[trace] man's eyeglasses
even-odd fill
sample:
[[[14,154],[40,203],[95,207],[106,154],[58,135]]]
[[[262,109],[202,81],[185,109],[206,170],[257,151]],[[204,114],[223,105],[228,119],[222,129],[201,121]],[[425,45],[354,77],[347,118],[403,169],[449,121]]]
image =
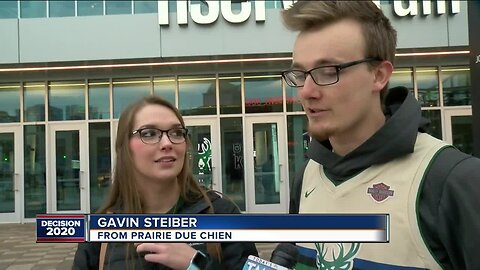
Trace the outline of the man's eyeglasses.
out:
[[[367,62],[378,61],[383,61],[379,58],[374,58],[373,57],[345,63],[341,64],[331,65],[325,65],[313,68],[307,71],[299,70],[289,70],[282,72],[282,76],[288,85],[294,87],[303,87],[306,79],[309,74],[312,79],[317,85],[322,86],[331,85],[337,83],[339,80],[339,75],[340,71],[346,68],[363,63]]]
[[[183,128],[172,128],[168,130],[163,130],[155,128],[142,128],[132,132],[132,136],[138,133],[143,143],[148,144],[155,144],[159,142],[163,136],[163,133],[167,133],[166,134],[171,143],[176,144],[184,143],[189,129]]]

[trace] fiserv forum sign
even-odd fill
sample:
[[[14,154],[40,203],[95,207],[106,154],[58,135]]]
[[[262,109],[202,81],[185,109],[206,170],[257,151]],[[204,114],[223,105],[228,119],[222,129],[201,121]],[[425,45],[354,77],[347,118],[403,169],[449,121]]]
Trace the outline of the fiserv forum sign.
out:
[[[175,12],[177,24],[184,25],[188,25],[188,13],[193,21],[198,24],[211,24],[218,20],[221,15],[227,22],[234,23],[242,23],[248,20],[252,13],[252,8],[254,11],[255,21],[262,22],[266,20],[266,4],[264,0],[246,1],[240,2],[240,8],[232,11],[232,1],[202,1],[203,3],[196,1],[195,2],[184,0],[180,0],[176,2],[176,11],[169,10],[169,1],[158,0],[158,19],[160,25],[169,25],[169,12]],[[455,14],[460,13],[460,2],[456,0],[447,1],[443,0],[433,1],[426,0],[422,1],[415,1],[404,2],[406,1],[393,1],[393,13],[397,16],[402,17],[409,16],[422,15],[426,16],[432,14],[442,15],[446,13]],[[281,1],[283,9],[290,7],[295,1]],[[380,1],[372,1],[380,8],[381,8]],[[432,11],[432,6],[436,7],[436,9]],[[446,7],[449,6],[448,12]]]

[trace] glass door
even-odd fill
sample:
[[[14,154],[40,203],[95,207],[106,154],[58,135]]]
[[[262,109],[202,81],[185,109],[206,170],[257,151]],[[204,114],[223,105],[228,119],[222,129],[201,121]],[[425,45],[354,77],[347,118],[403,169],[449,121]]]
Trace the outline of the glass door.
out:
[[[50,126],[50,159],[51,163],[50,178],[48,181],[50,199],[46,200],[50,203],[48,212],[57,213],[87,213],[89,208],[89,201],[87,196],[89,188],[88,181],[88,165],[87,156],[88,146],[86,126],[82,126],[82,124],[55,124]]]
[[[185,120],[185,122],[192,145],[190,156],[190,160],[192,165],[192,170],[195,178],[202,184],[209,188],[221,191],[221,182],[218,173],[222,170],[219,170],[220,146],[218,131],[219,132],[218,126],[216,118],[190,118]]]
[[[473,146],[472,115],[472,110],[470,106],[465,108],[458,108],[452,109],[448,108],[444,110],[445,136],[445,141],[453,145],[463,152],[469,154],[473,154]]]
[[[245,154],[245,165],[247,197],[247,212],[252,213],[287,213],[288,199],[288,183],[286,147],[286,130],[283,116],[263,116],[261,117],[245,117],[245,124],[246,129],[245,138],[246,143]]]
[[[21,140],[23,137],[21,127],[0,127],[0,223],[21,223],[21,215],[23,192],[23,176],[22,172],[23,158],[23,154],[21,150]]]

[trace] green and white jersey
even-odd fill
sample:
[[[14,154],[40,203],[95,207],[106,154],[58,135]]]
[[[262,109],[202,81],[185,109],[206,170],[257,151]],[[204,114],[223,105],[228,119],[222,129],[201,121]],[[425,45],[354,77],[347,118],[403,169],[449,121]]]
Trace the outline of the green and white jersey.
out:
[[[327,177],[322,166],[311,159],[304,171],[299,213],[357,213],[390,214],[390,241],[386,243],[299,243],[299,262],[296,269],[326,269],[331,270],[340,269],[344,270],[353,269],[363,270],[382,269],[400,270],[413,269],[442,269],[430,253],[423,240],[418,226],[417,207],[416,203],[422,181],[429,166],[436,153],[447,145],[442,141],[438,140],[427,134],[419,133],[415,145],[414,152],[384,164],[372,166],[336,187]]]

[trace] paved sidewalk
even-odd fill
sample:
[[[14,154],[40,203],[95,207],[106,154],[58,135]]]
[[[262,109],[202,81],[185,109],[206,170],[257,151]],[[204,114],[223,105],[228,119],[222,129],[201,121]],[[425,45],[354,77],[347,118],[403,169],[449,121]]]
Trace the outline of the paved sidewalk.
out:
[[[71,269],[77,244],[63,243],[36,243],[35,223],[29,223],[27,224],[0,224],[0,270],[52,270],[56,269],[61,270]],[[262,243],[257,245],[261,257],[268,260],[270,258],[271,252],[276,245],[272,243]]]

